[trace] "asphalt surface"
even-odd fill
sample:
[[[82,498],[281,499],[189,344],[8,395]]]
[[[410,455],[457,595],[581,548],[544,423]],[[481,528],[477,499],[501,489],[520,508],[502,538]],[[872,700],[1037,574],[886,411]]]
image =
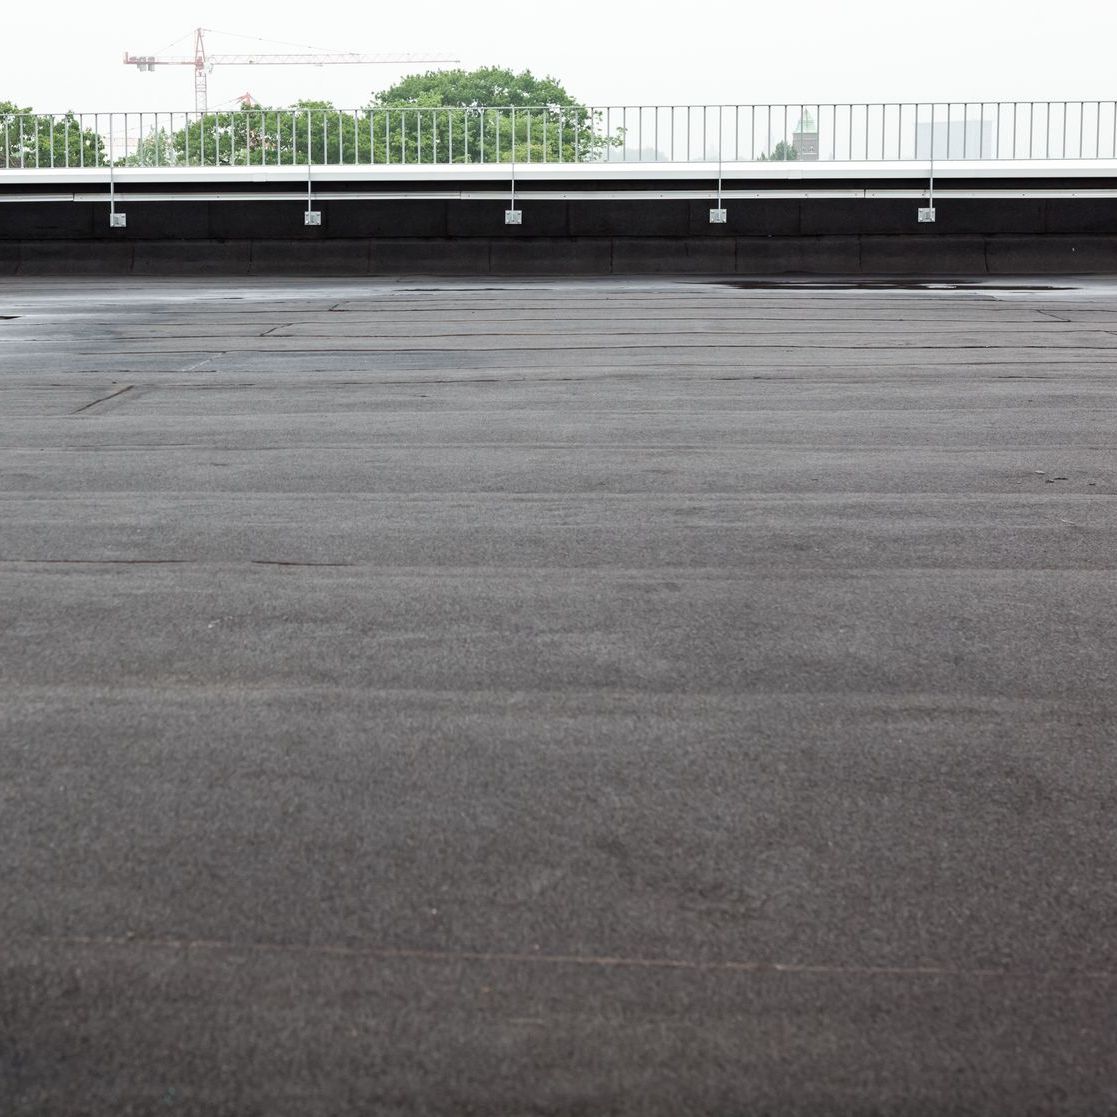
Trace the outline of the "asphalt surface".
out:
[[[858,287],[707,281],[11,281],[0,281],[0,1107],[2,1115],[672,1114],[1117,1114],[1117,285],[1100,282]]]

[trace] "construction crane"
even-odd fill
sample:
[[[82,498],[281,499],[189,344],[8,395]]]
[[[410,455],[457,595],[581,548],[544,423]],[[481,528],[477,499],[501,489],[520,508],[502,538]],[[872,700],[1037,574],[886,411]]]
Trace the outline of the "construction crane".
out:
[[[194,57],[176,57],[124,54],[124,64],[137,66],[141,72],[152,72],[158,65],[185,65],[194,67],[195,89],[195,110],[199,113],[206,113],[208,104],[207,81],[208,73],[217,65],[319,65],[441,62],[458,62],[456,58],[438,54],[396,54],[320,53],[207,54],[204,36],[207,29],[197,28],[194,33]]]

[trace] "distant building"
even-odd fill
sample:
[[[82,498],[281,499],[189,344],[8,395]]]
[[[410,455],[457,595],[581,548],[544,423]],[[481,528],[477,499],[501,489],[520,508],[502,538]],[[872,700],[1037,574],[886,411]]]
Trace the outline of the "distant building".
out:
[[[818,125],[810,111],[804,111],[802,116],[792,136],[792,145],[798,160],[819,160],[819,142]]]
[[[919,122],[916,131],[916,145],[915,158],[920,159],[941,159],[980,159],[993,157],[993,126],[991,121],[981,119],[945,120]]]

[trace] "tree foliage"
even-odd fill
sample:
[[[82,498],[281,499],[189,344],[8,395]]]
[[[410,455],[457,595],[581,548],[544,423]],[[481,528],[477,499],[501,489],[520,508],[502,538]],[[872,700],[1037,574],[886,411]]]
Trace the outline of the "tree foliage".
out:
[[[502,106],[574,106],[577,102],[555,78],[535,78],[529,70],[518,73],[499,67],[483,67],[472,71],[460,69],[431,71],[406,77],[394,85],[374,95],[372,104],[381,106],[452,107]]]
[[[36,114],[30,108],[18,106],[11,101],[0,101],[0,166],[26,168],[100,166],[106,163],[105,143],[94,129],[82,128],[82,123],[72,111],[59,116]]]
[[[441,151],[449,162],[573,162],[597,159],[609,147],[623,142],[623,135],[605,136],[592,111],[581,105],[553,77],[537,78],[529,71],[516,72],[502,67],[484,67],[471,71],[456,69],[412,75],[374,96],[369,113],[389,114],[397,109],[400,134],[397,138],[390,125],[386,129],[386,146],[392,151],[392,141],[400,140],[400,153],[427,161]],[[421,133],[426,122],[426,137]]]
[[[798,159],[798,151],[793,145],[781,140],[773,147],[771,152],[767,154],[760,154],[759,159],[762,161],[790,161]]]

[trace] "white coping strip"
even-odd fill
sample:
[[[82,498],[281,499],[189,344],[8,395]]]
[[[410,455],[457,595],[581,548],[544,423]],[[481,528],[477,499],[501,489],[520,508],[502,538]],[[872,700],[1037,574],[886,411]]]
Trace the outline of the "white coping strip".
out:
[[[588,164],[497,164],[318,166],[308,169],[314,182],[344,181],[459,182],[466,180],[510,182],[514,170],[516,182],[547,181],[627,181],[693,179],[717,180],[717,163],[641,163],[620,161]],[[894,161],[877,163],[853,162],[724,163],[721,167],[721,181],[822,182],[834,179],[862,180],[930,177],[927,162]],[[957,178],[986,178],[1117,177],[1117,160],[942,161],[933,167],[936,182]],[[111,172],[116,183],[160,183],[170,179],[180,183],[272,182],[307,181],[308,167],[304,164],[275,167],[176,167],[154,168],[114,167]],[[0,185],[24,182],[71,185],[87,181],[108,182],[108,167],[64,169],[38,168],[0,170]]]

